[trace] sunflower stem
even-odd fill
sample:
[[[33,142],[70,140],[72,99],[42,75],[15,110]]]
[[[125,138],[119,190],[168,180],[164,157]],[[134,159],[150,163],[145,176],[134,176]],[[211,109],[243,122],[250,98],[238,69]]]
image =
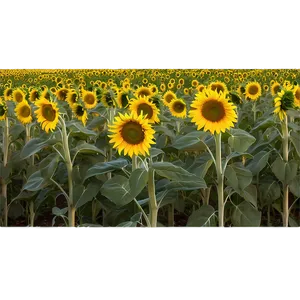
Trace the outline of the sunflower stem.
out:
[[[7,116],[5,119],[3,137],[3,144],[2,142],[3,147],[2,152],[3,150],[3,168],[6,168],[8,162],[9,146],[9,124]],[[8,223],[8,209],[7,190],[7,186],[6,179],[2,178],[2,191],[1,195],[4,202],[3,205],[3,221],[4,227],[7,227]]]
[[[157,204],[155,190],[155,183],[154,178],[155,170],[152,168],[150,168],[148,172],[148,185],[149,203],[150,219],[151,227],[157,227],[158,205]]]
[[[68,186],[69,190],[68,199],[68,215],[69,227],[74,227],[75,225],[75,215],[76,211],[74,203],[73,194],[73,179],[72,175],[73,171],[73,167],[69,148],[67,131],[66,130],[66,126],[65,122],[63,118],[59,116],[61,122],[62,132],[62,139],[64,154],[65,161],[67,169],[68,177]]]
[[[138,156],[134,154],[133,153],[132,160],[132,172],[138,168]]]
[[[254,123],[256,123],[256,112],[257,114],[256,106],[256,102],[254,102],[253,105],[252,110],[254,114]]]
[[[222,165],[221,142],[221,133],[217,134],[215,134],[216,154],[216,164],[217,180],[217,184],[218,204],[218,211],[219,227],[224,227],[224,181]]]
[[[181,127],[180,121],[176,120],[175,125],[176,123],[176,134],[179,135],[180,133],[180,125]]]
[[[283,155],[283,161],[288,164],[289,146],[289,141],[288,122],[287,117],[286,115],[284,119],[281,123],[282,129],[282,135]],[[288,203],[289,197],[288,198],[289,193],[289,186],[285,181],[283,184],[283,227],[288,227],[289,215],[289,201]]]

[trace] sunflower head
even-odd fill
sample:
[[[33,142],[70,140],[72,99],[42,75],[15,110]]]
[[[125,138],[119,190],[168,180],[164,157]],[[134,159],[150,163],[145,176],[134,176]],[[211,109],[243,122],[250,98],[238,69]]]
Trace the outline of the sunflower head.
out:
[[[12,94],[13,101],[17,102],[18,103],[23,102],[21,101],[25,100],[25,96],[26,96],[24,92],[21,89],[17,88],[19,89],[15,89]]]
[[[278,82],[274,81],[271,86],[271,92],[272,96],[275,96],[279,91],[280,93],[280,84]]]
[[[186,116],[186,103],[181,99],[173,99],[169,105],[169,109],[172,115],[179,118],[185,118]]]
[[[35,101],[37,101],[39,99],[40,95],[39,91],[37,90],[39,89],[34,88],[30,91],[29,98],[30,102],[35,103]]]
[[[15,112],[18,119],[21,123],[26,124],[31,123],[32,121],[31,108],[27,101],[25,100],[17,104],[16,109],[15,107]]]
[[[86,125],[87,117],[87,113],[86,108],[82,105],[78,103],[74,103],[72,106],[72,110],[74,113],[74,114],[78,120],[82,121],[82,122],[84,126]]]
[[[4,100],[7,101],[11,100],[12,98],[13,89],[9,87],[5,89],[4,92]]]
[[[117,148],[120,155],[123,150],[125,155],[129,155],[131,158],[134,154],[139,156],[140,154],[144,156],[149,155],[149,151],[151,144],[155,144],[154,139],[154,131],[146,118],[142,115],[137,116],[133,113],[129,114],[131,115],[125,114],[126,115],[119,114],[112,125],[109,125],[109,131],[113,134],[109,135],[110,143],[114,143],[113,148]]]
[[[164,105],[168,106],[171,102],[172,100],[177,99],[177,98],[176,94],[171,91],[167,91],[163,96],[163,101]]]
[[[2,100],[2,98],[0,98],[0,121],[5,119],[7,115],[7,106],[5,102],[5,101]]]
[[[105,107],[115,107],[115,101],[116,95],[115,91],[111,89],[106,89],[108,90],[104,90],[102,94],[101,101]]]
[[[294,108],[294,100],[295,96],[293,91],[291,90],[282,89],[282,91],[278,93],[278,94],[274,99],[274,107],[275,105],[274,113],[278,115],[281,121],[282,120],[284,119],[286,115],[286,111],[290,109]]]
[[[35,112],[36,116],[37,116],[37,120],[41,125],[43,130],[45,130],[47,134],[50,130],[51,131],[55,130],[56,127],[59,119],[59,110],[56,103],[52,102],[45,98],[41,97],[35,104],[38,108]]]
[[[67,95],[69,90],[66,88],[60,88],[60,89],[56,91],[56,96],[58,100],[65,101],[67,99]]]
[[[259,83],[257,82],[250,82],[246,85],[245,92],[245,96],[250,99],[254,101],[258,100],[258,99],[261,95],[261,87]]]
[[[229,102],[225,95],[221,92],[214,91],[206,87],[202,92],[197,94],[195,99],[191,105],[191,109],[189,113],[189,117],[192,118],[192,122],[193,122],[198,126],[198,130],[204,128],[204,132],[209,130],[212,134],[217,133],[223,132],[227,129],[234,126],[234,124],[237,120],[237,115],[235,110],[236,106]]]
[[[296,86],[295,91],[295,96],[294,103],[296,107],[300,107],[300,86]]]
[[[212,82],[209,86],[210,89],[214,91],[218,92],[222,91],[221,92],[224,94],[228,92],[228,88],[227,90],[226,84],[220,81],[215,81],[217,82]]]
[[[152,88],[145,87],[144,86],[137,88],[137,90],[135,91],[135,95],[138,99],[141,96],[146,96],[150,97],[154,94],[153,93],[151,89]]]
[[[127,89],[122,89],[118,91],[117,96],[117,103],[120,108],[127,108],[129,104],[129,93]]]
[[[230,101],[236,105],[241,104],[242,102],[242,100],[238,93],[234,92],[229,92]]]
[[[86,108],[89,109],[90,109],[94,108],[97,104],[97,98],[95,93],[91,91],[83,90],[82,93],[82,99]]]
[[[73,105],[74,104],[78,101],[79,97],[79,96],[76,90],[72,89],[68,91],[66,100],[71,108]]]
[[[149,123],[157,123],[159,122],[158,113],[159,115],[159,110],[149,99],[149,97],[145,96],[141,96],[137,99],[131,99],[129,109],[132,112],[137,116],[142,115],[147,119]]]

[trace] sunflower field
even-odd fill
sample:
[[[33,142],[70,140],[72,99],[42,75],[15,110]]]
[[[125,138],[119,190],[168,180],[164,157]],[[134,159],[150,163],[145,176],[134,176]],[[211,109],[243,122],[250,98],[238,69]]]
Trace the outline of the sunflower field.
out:
[[[22,70],[0,70],[0,226],[141,227],[214,227],[269,226],[298,227],[300,219],[300,70],[292,69],[104,69],[97,70],[81,69],[26,69]]]

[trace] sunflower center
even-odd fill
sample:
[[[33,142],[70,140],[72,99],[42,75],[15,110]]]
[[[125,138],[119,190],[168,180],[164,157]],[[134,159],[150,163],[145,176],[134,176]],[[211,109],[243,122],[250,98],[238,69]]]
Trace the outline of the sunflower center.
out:
[[[127,94],[122,94],[121,99],[121,101],[122,107],[126,107],[128,105],[128,101]]]
[[[59,92],[59,97],[61,100],[65,100],[67,96],[68,90],[62,90],[60,91]]]
[[[15,98],[18,103],[22,102],[23,99],[23,95],[20,93],[18,92],[15,94]]]
[[[0,116],[2,117],[5,113],[6,111],[4,106],[2,105],[0,105]]]
[[[170,103],[174,98],[172,94],[167,94],[165,97],[165,101],[168,103]]]
[[[144,116],[145,115],[147,114],[147,119],[151,119],[153,115],[153,110],[151,106],[145,103],[143,103],[139,105],[137,109],[137,113],[139,116],[142,112]]]
[[[46,120],[51,122],[55,120],[56,115],[56,111],[53,108],[51,104],[45,104],[42,108],[42,114],[43,116]]]
[[[295,96],[296,99],[299,100],[300,100],[300,89],[299,87],[296,91]]]
[[[257,94],[259,90],[257,86],[255,85],[251,85],[249,88],[248,92],[250,93],[248,94],[255,95]]]
[[[75,92],[73,95],[72,93],[71,100],[74,104],[75,103],[77,98],[77,94]]]
[[[34,91],[32,94],[32,100],[35,101],[38,97],[39,96],[37,91]]]
[[[94,96],[91,94],[87,94],[84,98],[84,102],[88,104],[94,104],[95,100]]]
[[[202,114],[204,118],[212,122],[217,122],[221,120],[222,120],[225,115],[225,110],[223,105],[222,102],[220,102],[216,100],[209,100],[203,104],[202,110]]]
[[[220,91],[224,92],[224,87],[222,85],[218,84],[212,84],[211,89],[211,90],[216,91],[219,93]]]
[[[144,141],[145,134],[144,133],[142,126],[136,122],[132,121],[130,121],[124,125],[121,131],[121,135],[124,140],[129,144],[130,144],[134,145],[139,144]]]
[[[179,113],[183,112],[185,108],[185,104],[181,102],[175,102],[173,106],[173,110],[177,113]]]
[[[145,88],[145,89],[140,90],[138,94],[138,96],[149,96],[151,94],[150,90],[149,90]]]
[[[84,113],[84,110],[82,106],[78,105],[76,109],[76,115],[80,117],[82,117]]]
[[[11,96],[13,91],[12,89],[8,89],[6,93],[7,97]]]
[[[29,108],[26,104],[26,106],[23,106],[20,111],[20,115],[25,118],[30,116],[31,111],[30,106]]]

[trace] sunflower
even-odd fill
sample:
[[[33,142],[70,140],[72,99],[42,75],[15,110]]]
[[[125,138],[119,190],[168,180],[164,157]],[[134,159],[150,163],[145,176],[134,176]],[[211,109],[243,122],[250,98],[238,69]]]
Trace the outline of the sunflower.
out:
[[[7,107],[5,101],[2,100],[2,98],[0,98],[0,121],[4,120],[6,118],[7,114]]]
[[[193,88],[194,86],[196,88],[199,84],[199,83],[195,78],[194,80],[192,80],[191,84]]]
[[[18,119],[22,124],[27,124],[32,122],[31,109],[31,108],[27,101],[25,100],[17,104],[16,109],[15,107],[15,112]]]
[[[295,96],[294,103],[296,107],[300,107],[300,86],[296,86],[295,91]]]
[[[24,92],[20,89],[15,89],[12,93],[13,102],[14,101],[19,103],[22,102],[24,99],[25,101],[25,96],[26,96]]]
[[[189,113],[189,116],[196,125],[198,125],[198,130],[204,127],[204,131],[210,131],[213,135],[215,131],[218,133],[223,132],[227,129],[234,126],[233,122],[237,122],[237,115],[235,110],[236,106],[229,102],[224,93],[215,91],[209,89],[205,89],[201,93],[196,94],[196,99],[192,102],[191,107],[192,108]]]
[[[77,92],[75,91],[77,90],[72,89],[68,91],[66,100],[68,103],[71,108],[75,102],[76,103],[78,101],[79,97]]]
[[[172,100],[177,99],[176,95],[171,91],[167,91],[164,95],[163,97],[163,101],[164,105],[168,106],[170,104]]]
[[[294,100],[295,98],[293,90],[282,89],[274,99],[274,107],[275,105],[274,113],[278,115],[281,121],[285,118],[287,110],[293,108],[294,106]]]
[[[142,86],[143,87],[139,87],[135,92],[135,95],[137,98],[141,96],[147,96],[151,97],[153,94],[152,90],[150,88]]]
[[[228,91],[226,84],[220,81],[215,81],[217,82],[213,82],[208,86],[211,90],[215,91],[220,92],[220,91],[224,93],[222,94],[226,94]]]
[[[173,99],[169,105],[169,109],[172,115],[179,118],[185,118],[186,116],[186,103],[181,99]]]
[[[275,96],[280,90],[280,85],[279,83],[275,81],[271,86],[271,92],[272,96]]]
[[[69,90],[66,88],[60,88],[60,89],[56,91],[56,96],[58,100],[65,101],[67,99],[67,95]]]
[[[188,88],[184,88],[184,92],[183,90],[184,94],[185,95],[189,95],[189,89]]]
[[[145,116],[149,123],[157,123],[159,122],[158,113],[159,115],[159,110],[155,105],[155,104],[150,101],[149,102],[149,97],[145,96],[144,97],[140,97],[137,99],[132,99],[130,102],[129,110],[135,114],[137,116],[141,114]]]
[[[166,85],[163,83],[161,83],[160,88],[160,89],[163,93],[166,89]]]
[[[53,131],[56,127],[58,122],[59,116],[59,110],[56,103],[52,102],[42,96],[35,104],[38,108],[35,112],[35,113],[37,117],[37,121],[41,124],[43,130],[45,130],[47,134],[49,130]]]
[[[73,111],[75,115],[78,120],[82,121],[82,122],[85,127],[87,120],[87,112],[86,108],[82,105],[77,103],[74,103],[72,106],[72,111]]]
[[[120,108],[126,108],[128,106],[129,102],[129,94],[127,89],[122,89],[118,91],[117,96],[117,103]]]
[[[35,101],[39,99],[39,91],[37,89],[33,88],[30,92],[29,96],[29,100],[33,103],[35,103]]]
[[[115,100],[116,94],[114,90],[110,89],[108,90],[104,90],[101,97],[101,101],[105,107],[115,107]]]
[[[90,91],[84,90],[82,92],[82,99],[86,108],[89,109],[90,109],[94,108],[97,104],[97,98],[95,93]]]
[[[12,98],[13,89],[9,87],[5,89],[4,92],[4,100],[7,101],[11,100]]]
[[[41,98],[46,98],[44,99],[50,100],[50,95],[49,91],[47,87],[44,87],[43,92],[41,94]]]
[[[261,87],[259,83],[257,82],[250,82],[246,85],[245,90],[245,96],[250,99],[254,101],[258,100],[258,99],[261,95]]]
[[[202,92],[205,87],[205,85],[201,84],[200,84],[195,88],[200,92]]]
[[[128,154],[131,158],[134,154],[137,155],[141,154],[145,156],[149,154],[149,150],[152,144],[156,144],[153,140],[155,131],[154,131],[146,118],[142,115],[136,116],[134,113],[122,115],[120,112],[119,116],[115,117],[114,125],[108,125],[111,133],[113,134],[109,135],[110,143],[114,143],[113,148],[117,148],[120,155],[123,150],[125,155]]]

